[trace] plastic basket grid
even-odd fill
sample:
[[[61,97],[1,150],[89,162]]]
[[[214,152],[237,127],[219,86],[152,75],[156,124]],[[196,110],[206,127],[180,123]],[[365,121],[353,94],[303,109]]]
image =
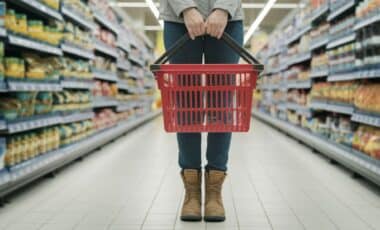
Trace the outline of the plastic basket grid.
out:
[[[166,132],[247,132],[250,126],[253,91],[256,87],[258,72],[250,64],[167,64],[160,66],[160,70],[154,72],[161,92],[163,110],[164,124]]]

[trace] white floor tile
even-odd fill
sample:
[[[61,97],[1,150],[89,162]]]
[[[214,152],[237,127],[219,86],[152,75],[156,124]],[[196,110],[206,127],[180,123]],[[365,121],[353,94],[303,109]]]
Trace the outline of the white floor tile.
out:
[[[223,192],[227,217],[225,223],[184,222],[178,219],[183,197],[183,188],[177,164],[177,147],[175,135],[163,133],[160,119],[138,129],[86,158],[80,163],[72,165],[58,174],[54,179],[41,182],[15,197],[12,203],[0,209],[0,229],[13,230],[67,230],[71,229],[96,230],[134,230],[138,229],[163,230],[211,230],[215,229],[242,230],[358,230],[380,230],[380,204],[379,189],[358,182],[349,177],[345,171],[327,163],[325,158],[313,153],[309,149],[293,140],[257,121],[253,121],[253,128],[250,133],[234,134],[231,149],[229,169]],[[205,137],[202,143],[205,150]]]
[[[73,229],[76,225],[77,224],[71,223],[67,223],[55,224],[47,223],[49,224],[45,224],[38,230],[69,230]]]

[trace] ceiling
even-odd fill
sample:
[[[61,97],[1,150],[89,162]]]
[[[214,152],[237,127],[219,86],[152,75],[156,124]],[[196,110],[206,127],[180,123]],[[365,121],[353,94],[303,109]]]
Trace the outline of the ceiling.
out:
[[[151,11],[147,6],[143,7],[127,7],[123,8],[131,17],[132,19],[136,19],[146,27],[149,37],[153,37],[156,32],[157,26],[159,25],[158,22]],[[292,9],[287,8],[287,9],[273,7],[260,25],[260,29],[268,33],[272,32],[275,27]],[[248,28],[258,15],[262,8],[244,8],[245,18],[244,22],[247,30]],[[286,3],[299,4],[302,0],[277,0],[276,4],[282,4]],[[242,0],[243,4],[251,3],[258,4],[264,4],[268,1],[264,0]],[[145,0],[117,0],[118,2],[141,3],[145,3]],[[158,0],[154,0],[154,2],[159,2]]]

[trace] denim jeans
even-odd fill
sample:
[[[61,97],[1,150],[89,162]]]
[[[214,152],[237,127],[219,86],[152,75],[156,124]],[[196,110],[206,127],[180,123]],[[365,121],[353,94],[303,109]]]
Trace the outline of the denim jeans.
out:
[[[216,39],[206,35],[190,41],[176,54],[170,58],[170,63],[175,64],[201,64],[203,61],[207,64],[234,64],[239,62],[239,55],[231,49],[221,40]],[[208,133],[207,142],[207,149],[206,154],[207,162],[206,169],[226,171],[227,169],[228,156],[231,140],[231,133]],[[177,138],[179,149],[179,164],[182,169],[202,169],[201,144],[201,133],[177,133]],[[164,27],[164,43],[167,50],[180,38],[187,32],[185,25],[180,23],[169,22],[165,22]],[[239,44],[243,43],[243,21],[229,22],[225,30]]]

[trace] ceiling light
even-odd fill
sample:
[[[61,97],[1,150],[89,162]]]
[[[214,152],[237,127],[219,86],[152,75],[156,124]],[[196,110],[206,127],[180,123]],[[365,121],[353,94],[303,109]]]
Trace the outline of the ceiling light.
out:
[[[245,35],[244,40],[244,44],[246,44],[250,38],[254,33],[264,19],[271,9],[276,2],[278,0],[269,0],[256,19],[251,25],[248,31]]]
[[[109,3],[113,6],[115,6],[125,8],[147,8],[149,7],[147,3],[145,2],[112,2],[114,3]],[[306,4],[300,3],[301,4],[293,3],[277,3],[273,5],[272,9],[287,9],[304,8]],[[264,3],[242,3],[242,8],[247,9],[260,9],[264,8],[266,4]],[[158,7],[160,3],[155,3],[155,6]]]
[[[160,15],[159,11],[157,7],[153,1],[154,0],[145,0],[145,1],[148,5],[154,16],[155,16],[159,23],[162,28],[163,28],[163,21],[161,20],[159,20],[159,15]]]
[[[162,29],[163,28],[159,25],[155,26],[157,25],[146,25],[145,27],[144,25],[144,30],[147,31],[161,31]]]
[[[289,9],[302,8],[306,5],[305,4],[287,3],[278,3],[273,5],[272,9]],[[259,9],[264,8],[266,4],[264,3],[243,3],[242,6],[242,8],[247,9]]]

